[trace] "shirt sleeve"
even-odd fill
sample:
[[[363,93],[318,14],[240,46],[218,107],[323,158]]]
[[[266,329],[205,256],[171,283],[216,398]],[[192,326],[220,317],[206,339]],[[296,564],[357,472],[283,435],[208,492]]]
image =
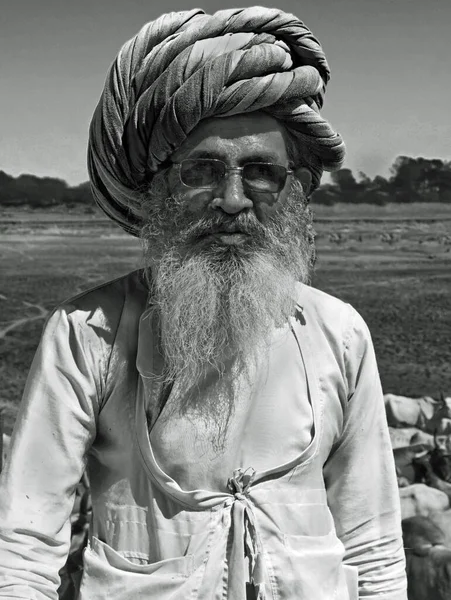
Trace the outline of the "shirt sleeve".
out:
[[[95,438],[98,401],[101,393],[100,375],[102,358],[99,354],[99,347],[86,324],[82,327],[75,315],[59,307],[51,316],[46,324],[29,373],[11,440],[10,452],[0,479],[0,598],[37,600],[58,598],[57,591],[60,582],[58,572],[65,563],[70,548],[70,515],[74,502],[76,487],[84,471],[87,451]]]
[[[324,467],[324,473],[329,505],[334,518],[337,534],[345,548],[345,563],[359,568],[359,599],[374,598],[381,600],[407,600],[407,586],[401,524],[400,502],[393,455],[386,418],[384,402],[374,349],[368,327],[360,315],[352,308],[351,324],[344,338],[344,360],[348,390],[342,433]]]

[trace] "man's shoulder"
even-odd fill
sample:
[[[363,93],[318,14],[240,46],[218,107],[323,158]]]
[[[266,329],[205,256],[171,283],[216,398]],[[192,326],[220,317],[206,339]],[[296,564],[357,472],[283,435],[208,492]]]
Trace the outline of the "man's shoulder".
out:
[[[368,330],[367,326],[363,318],[357,310],[349,303],[333,295],[314,287],[303,284],[299,284],[297,288],[297,302],[307,321],[309,321],[314,328],[318,328],[328,333],[328,337],[341,337],[345,344],[353,331],[357,330],[366,335]]]
[[[105,327],[111,331],[116,329],[125,308],[127,308],[127,315],[138,320],[146,306],[148,291],[142,270],[136,270],[114,279],[99,284],[65,300],[56,307],[54,312],[63,312],[74,321],[80,324],[88,324],[92,327]]]
[[[354,312],[354,308],[350,304],[339,298],[312,286],[304,284],[298,284],[296,291],[296,297],[298,305],[305,311],[318,316],[325,316],[329,319],[334,315],[345,313]]]

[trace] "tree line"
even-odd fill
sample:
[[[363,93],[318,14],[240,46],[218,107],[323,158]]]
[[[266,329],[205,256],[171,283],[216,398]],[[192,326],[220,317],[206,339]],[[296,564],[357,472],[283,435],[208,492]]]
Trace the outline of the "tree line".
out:
[[[398,203],[431,202],[451,203],[451,162],[438,159],[415,158],[406,156],[398,156],[391,166],[388,178],[378,175],[371,179],[364,173],[360,171],[357,180],[351,170],[346,168],[331,173],[331,184],[322,184],[312,197],[313,202],[331,205],[337,202],[360,203],[383,205],[392,202]]]
[[[50,177],[40,177],[30,174],[22,174],[16,178],[0,170],[0,206],[12,208],[22,206],[28,206],[32,208],[47,208],[64,205],[71,208],[83,205],[86,207],[92,206],[94,201],[92,196],[89,182],[85,182],[75,186],[69,186],[67,182],[61,179]]]
[[[351,169],[343,168],[331,174],[331,182],[320,186],[318,190],[313,194],[312,201],[319,204],[332,205],[339,202],[354,203],[365,203],[383,205],[392,202],[402,203],[423,202],[436,202],[451,203],[451,161],[418,157],[398,156],[393,163],[387,178],[380,175],[371,178],[361,171],[356,179]],[[69,208],[84,207],[94,207],[89,181],[71,187],[62,179],[23,174],[16,178],[0,170],[0,206],[9,207],[28,206],[32,208],[46,208],[63,205]]]

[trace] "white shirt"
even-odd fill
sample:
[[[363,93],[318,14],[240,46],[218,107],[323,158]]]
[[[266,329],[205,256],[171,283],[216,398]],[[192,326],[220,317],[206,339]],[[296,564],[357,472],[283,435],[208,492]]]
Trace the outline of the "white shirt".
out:
[[[90,541],[84,556],[85,565],[80,600],[131,600],[136,598],[244,600],[246,582],[251,579],[258,599],[353,600],[357,598],[407,600],[398,490],[381,388],[371,339],[365,323],[352,307],[309,286],[298,286],[298,315],[276,334],[268,359],[250,388],[242,387],[229,441],[221,457],[211,453],[206,432],[185,417],[168,421],[164,427],[158,418],[149,435],[147,419],[160,390],[148,373],[154,368],[154,335],[147,313],[148,294],[139,271],[65,302],[49,318],[32,366],[12,438],[10,456],[0,479],[0,598],[57,599],[58,571],[66,560],[70,538],[69,518],[76,486],[86,465],[90,475],[93,509]],[[214,401],[204,389],[205,401]]]

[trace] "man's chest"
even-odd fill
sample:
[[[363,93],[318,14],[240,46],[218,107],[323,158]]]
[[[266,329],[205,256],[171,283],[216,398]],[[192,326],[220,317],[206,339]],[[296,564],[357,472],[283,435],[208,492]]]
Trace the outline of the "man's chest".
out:
[[[227,482],[235,469],[252,467],[257,471],[272,469],[297,457],[311,443],[313,418],[304,366],[294,336],[288,336],[284,341],[273,346],[264,365],[260,367],[250,381],[236,377],[229,387],[230,395],[222,398],[214,386],[199,390],[199,395],[193,407],[180,411],[169,405],[165,407],[150,431],[150,439],[155,458],[161,469],[176,481],[183,490],[204,489],[223,492],[227,491]]]

